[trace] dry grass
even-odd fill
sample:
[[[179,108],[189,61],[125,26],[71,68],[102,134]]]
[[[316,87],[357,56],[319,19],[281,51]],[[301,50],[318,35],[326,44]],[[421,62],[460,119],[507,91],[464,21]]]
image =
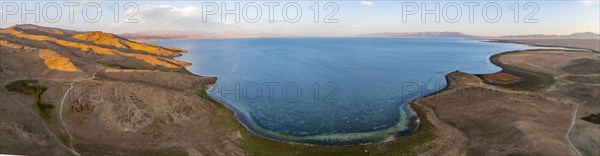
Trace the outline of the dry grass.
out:
[[[72,72],[79,71],[79,70],[68,58],[64,57],[63,57],[59,54],[53,51],[45,49],[43,49],[38,51],[38,55],[42,60],[43,58],[44,62],[49,69],[59,70],[60,71],[68,71]]]
[[[499,72],[498,73],[490,74],[483,75],[484,80],[485,80],[491,83],[502,84],[510,84],[518,82],[522,80],[522,78],[518,76],[509,73]]]

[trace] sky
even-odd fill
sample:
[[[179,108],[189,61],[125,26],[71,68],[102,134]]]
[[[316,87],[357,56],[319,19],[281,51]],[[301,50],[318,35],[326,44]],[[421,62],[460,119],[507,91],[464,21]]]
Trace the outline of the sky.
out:
[[[260,34],[275,34],[293,36],[352,36],[360,34],[391,32],[456,31],[472,35],[491,36],[529,34],[554,34],[561,35],[579,32],[600,32],[600,0],[548,0],[514,1],[505,0],[495,1],[437,1],[433,0],[407,1],[311,1],[307,0],[293,1],[194,1],[181,0],[161,1],[116,1],[112,0],[64,1],[42,1],[2,1],[0,27],[4,28],[23,23],[85,31],[99,30],[114,33],[125,33],[155,31],[174,31],[181,32],[194,31],[208,33],[234,32]]]

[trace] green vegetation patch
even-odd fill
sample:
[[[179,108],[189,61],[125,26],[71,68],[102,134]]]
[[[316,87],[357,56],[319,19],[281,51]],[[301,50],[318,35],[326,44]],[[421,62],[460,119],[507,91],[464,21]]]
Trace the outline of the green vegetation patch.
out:
[[[200,87],[196,90],[196,94],[202,98],[213,103],[213,104],[222,106],[222,104],[219,104],[221,103],[211,98],[206,92],[207,89],[206,86],[202,86]]]
[[[420,119],[420,125],[418,129],[409,135],[390,142],[364,145],[344,146],[336,146],[328,147],[289,143],[263,138],[252,133],[243,126],[237,119],[234,112],[222,104],[213,99],[208,96],[203,86],[196,91],[199,96],[215,104],[215,115],[211,122],[217,132],[227,135],[239,132],[243,138],[239,146],[243,148],[249,155],[264,156],[272,155],[276,156],[281,155],[315,156],[342,155],[346,156],[373,155],[415,155],[415,148],[433,140],[437,137],[435,133],[434,128],[428,120],[424,118],[425,114],[420,109],[413,107]]]
[[[600,124],[600,113],[596,113],[598,114],[591,114],[587,116],[580,118],[583,120],[596,124]]]
[[[39,83],[35,80],[19,80],[8,84],[5,87],[6,90],[12,92],[16,92],[34,97],[36,101],[36,107],[40,116],[45,119],[45,120],[50,121],[52,120],[51,115],[51,111],[54,107],[54,105],[50,103],[43,102],[41,99],[41,95],[47,90],[47,87],[36,84]]]

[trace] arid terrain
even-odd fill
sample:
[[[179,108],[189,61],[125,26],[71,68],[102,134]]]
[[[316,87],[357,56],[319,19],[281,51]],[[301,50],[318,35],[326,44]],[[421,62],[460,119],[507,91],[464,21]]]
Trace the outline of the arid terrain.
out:
[[[435,128],[438,139],[420,148],[424,155],[540,155],[600,155],[600,125],[581,119],[600,112],[600,54],[596,51],[550,50],[526,50],[499,54],[492,57],[492,62],[504,68],[502,72],[484,75],[480,75],[483,79],[467,73],[454,72],[446,76],[450,85],[444,90],[431,96],[417,100],[412,104],[426,111],[426,116]],[[558,42],[554,40],[526,40],[521,43],[540,45],[563,46],[595,50],[600,46],[598,40],[591,42],[587,40],[571,40],[567,42]],[[501,42],[522,42],[513,40]]]
[[[524,44],[540,46],[557,47],[565,47],[581,49],[587,49],[592,50],[597,52],[600,51],[599,43],[598,43],[600,39],[596,38],[570,38],[572,39],[566,38],[528,38],[524,39],[512,38],[485,38],[490,39],[499,42]]]
[[[0,79],[3,87],[0,91],[0,153],[35,155],[228,155],[356,155],[383,154],[404,155],[412,153],[412,147],[419,145],[433,138],[431,127],[424,125],[422,130],[400,140],[386,143],[356,146],[324,147],[286,143],[263,138],[253,134],[240,124],[232,111],[206,95],[204,87],[215,82],[216,78],[193,75],[184,68],[191,63],[178,61],[173,58],[187,51],[171,47],[161,47],[154,45],[134,42],[108,33],[98,32],[82,32],[29,25],[17,25],[0,31]]]
[[[129,41],[107,33],[97,32],[80,32],[41,27],[30,25],[21,25],[0,30],[0,78],[3,88],[0,92],[2,103],[0,107],[0,153],[36,155],[87,155],[91,154],[128,155],[164,154],[179,155],[244,155],[243,151],[236,145],[240,139],[235,133],[223,134],[213,128],[214,105],[197,95],[198,90],[202,91],[205,85],[213,83],[216,79],[212,77],[201,77],[190,74],[184,69],[189,63],[171,59],[186,50],[169,47],[162,47]]]
[[[600,43],[586,40],[552,41],[501,41],[537,45],[560,46],[588,49],[593,51],[559,50],[531,50],[510,52],[494,55],[491,61],[504,68],[501,72],[492,74],[474,75],[457,71],[447,75],[448,87],[438,93],[413,101],[412,106],[420,117],[420,128],[410,135],[389,142],[354,146],[326,147],[284,143],[262,138],[252,134],[239,123],[232,112],[206,95],[205,86],[215,82],[216,78],[193,75],[185,69],[190,63],[173,59],[186,51],[181,49],[134,42],[108,33],[98,32],[82,32],[29,25],[19,25],[0,30],[0,112],[0,153],[35,155],[417,155],[600,155],[600,125],[581,119],[600,112],[600,59],[598,51]]]

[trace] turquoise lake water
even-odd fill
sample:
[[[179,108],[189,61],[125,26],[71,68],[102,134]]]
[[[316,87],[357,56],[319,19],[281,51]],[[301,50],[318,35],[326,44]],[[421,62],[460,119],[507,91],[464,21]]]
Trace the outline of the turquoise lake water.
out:
[[[218,81],[208,92],[210,96],[224,103],[238,115],[238,119],[255,134],[268,138],[283,141],[321,145],[343,145],[378,142],[392,135],[398,136],[409,133],[418,125],[418,120],[407,105],[410,101],[442,89],[446,86],[445,75],[456,70],[477,74],[498,72],[502,69],[490,63],[489,58],[493,54],[506,51],[528,49],[526,45],[484,42],[470,39],[452,38],[255,38],[251,39],[214,39],[157,41],[156,44],[174,46],[190,51],[177,59],[194,63],[187,69],[196,74],[218,77]]]

